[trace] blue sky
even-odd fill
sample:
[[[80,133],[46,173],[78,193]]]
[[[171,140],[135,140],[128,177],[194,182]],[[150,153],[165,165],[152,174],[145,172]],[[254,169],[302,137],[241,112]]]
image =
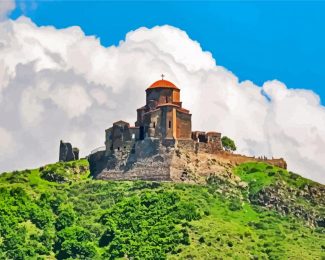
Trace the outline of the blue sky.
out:
[[[204,50],[210,51],[219,64],[234,72],[242,80],[248,79],[259,85],[269,79],[277,79],[283,82],[290,88],[301,88],[310,89],[320,95],[323,105],[325,98],[325,27],[325,15],[325,2],[213,2],[180,1],[176,2],[168,1],[154,2],[144,1],[140,2],[84,1],[24,1],[25,5],[24,11],[19,7],[10,16],[14,19],[23,13],[39,25],[52,25],[58,28],[62,28],[74,25],[80,26],[87,35],[96,35],[104,46],[115,44],[124,39],[126,33],[142,26],[150,27],[167,24],[174,26],[186,31],[191,38],[199,42]]]

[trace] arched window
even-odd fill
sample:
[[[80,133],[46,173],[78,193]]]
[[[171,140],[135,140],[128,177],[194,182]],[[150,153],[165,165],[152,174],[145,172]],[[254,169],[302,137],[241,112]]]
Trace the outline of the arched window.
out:
[[[156,122],[153,123],[153,128],[157,127],[156,126]]]

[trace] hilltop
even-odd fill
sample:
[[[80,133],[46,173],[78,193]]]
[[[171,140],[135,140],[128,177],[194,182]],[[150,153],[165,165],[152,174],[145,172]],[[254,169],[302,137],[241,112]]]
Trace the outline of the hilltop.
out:
[[[281,168],[260,162],[251,162],[229,167],[224,173],[211,176],[204,176],[195,171],[195,161],[188,164],[188,171],[183,182],[105,181],[92,179],[86,159],[71,162],[51,164],[37,169],[4,173],[0,177],[1,208],[0,213],[0,259],[65,259],[69,258],[88,259],[114,259],[118,258],[139,259],[324,259],[325,253],[324,204],[325,187]],[[211,159],[208,164],[214,167],[215,162]]]

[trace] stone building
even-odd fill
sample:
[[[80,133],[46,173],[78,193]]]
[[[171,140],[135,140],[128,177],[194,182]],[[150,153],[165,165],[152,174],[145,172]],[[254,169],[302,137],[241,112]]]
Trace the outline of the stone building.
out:
[[[134,126],[130,126],[130,124],[121,120],[114,123],[112,127],[106,129],[105,139],[106,155],[122,150],[134,150],[136,142],[149,138],[159,139],[164,145],[174,145],[179,140],[186,141],[191,141],[206,143],[214,143],[219,150],[222,149],[220,136],[222,134],[214,132],[192,132],[191,113],[186,109],[182,107],[182,103],[180,97],[180,89],[171,82],[163,79],[155,82],[146,89],[146,104],[137,109],[137,119]]]
[[[117,121],[109,128],[105,130],[105,147],[95,149],[88,157],[91,173],[95,178],[111,180],[144,180],[167,181],[174,180],[178,181],[193,175],[193,171],[198,170],[203,177],[218,171],[223,173],[229,165],[250,161],[261,161],[260,159],[229,153],[223,150],[220,133],[216,132],[192,131],[191,116],[190,111],[182,107],[180,89],[169,81],[163,79],[155,82],[146,89],[146,104],[138,109],[135,127],[124,121]],[[287,163],[282,159],[277,160],[262,160],[266,162],[285,168]],[[193,162],[196,166],[202,161],[202,167],[189,170],[188,166]],[[215,166],[211,167],[211,162],[215,162]]]

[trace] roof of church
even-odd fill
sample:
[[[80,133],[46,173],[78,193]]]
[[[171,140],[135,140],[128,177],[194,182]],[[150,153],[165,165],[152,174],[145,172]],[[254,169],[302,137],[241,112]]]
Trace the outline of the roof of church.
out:
[[[165,80],[161,79],[163,80],[159,80],[155,82],[149,87],[148,86],[147,91],[148,89],[163,88],[170,88],[179,90],[179,88],[175,86],[172,82]]]

